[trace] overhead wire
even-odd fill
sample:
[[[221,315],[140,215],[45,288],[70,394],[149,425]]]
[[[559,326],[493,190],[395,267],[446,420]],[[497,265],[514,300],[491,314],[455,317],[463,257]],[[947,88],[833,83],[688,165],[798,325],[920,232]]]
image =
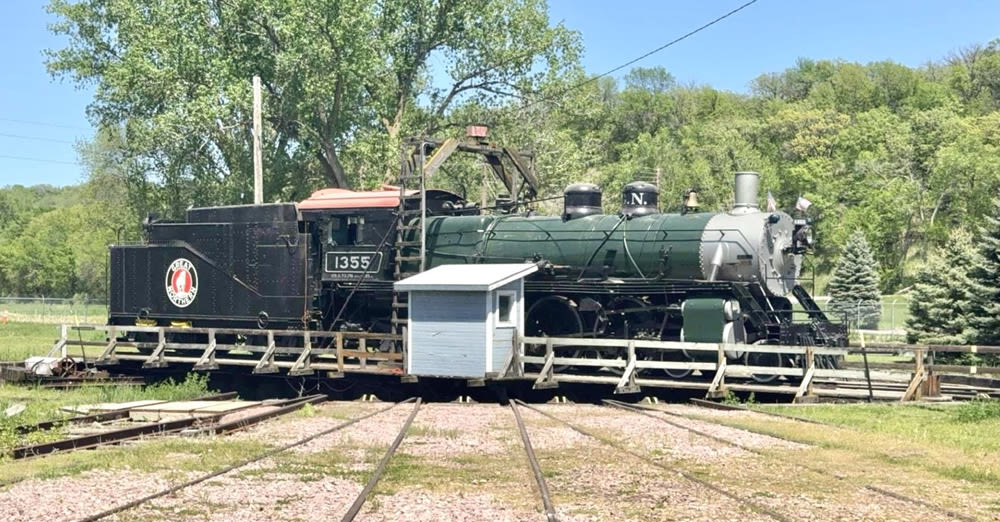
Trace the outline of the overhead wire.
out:
[[[27,140],[39,141],[55,143],[68,144],[74,144],[75,142],[68,140],[64,140],[58,139],[24,135],[7,133],[0,133],[0,137],[4,137],[11,138]]]
[[[67,161],[47,159],[28,157],[9,155],[4,155],[0,154],[0,159],[7,159],[45,163],[60,164],[81,166],[80,162],[72,161]]]
[[[93,130],[88,128],[72,125],[28,120],[0,117],[0,121],[30,125],[58,128],[73,129],[87,131]]]
[[[759,0],[750,0],[737,7],[694,29],[658,47],[605,72],[581,81],[553,94],[525,104],[515,108],[515,112],[520,112],[539,104],[556,100],[573,91],[595,82],[601,78],[610,75],[679,43],[697,34],[755,4]]]

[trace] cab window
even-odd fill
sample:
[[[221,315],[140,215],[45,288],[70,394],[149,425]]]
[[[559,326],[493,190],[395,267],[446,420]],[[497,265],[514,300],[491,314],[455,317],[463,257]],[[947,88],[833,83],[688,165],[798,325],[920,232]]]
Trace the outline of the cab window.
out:
[[[346,218],[337,217],[333,217],[324,225],[324,243],[328,246],[335,246],[348,244],[349,237],[346,225]]]
[[[362,244],[365,240],[365,222],[364,217],[358,216],[339,216],[337,217],[331,217],[324,227],[324,241],[327,246],[338,246]]]

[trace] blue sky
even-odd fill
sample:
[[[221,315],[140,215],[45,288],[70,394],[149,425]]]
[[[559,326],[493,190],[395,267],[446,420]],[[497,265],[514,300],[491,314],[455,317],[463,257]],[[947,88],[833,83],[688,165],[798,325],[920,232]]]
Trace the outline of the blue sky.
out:
[[[663,66],[682,83],[707,84],[717,88],[745,92],[750,81],[762,73],[781,71],[793,65],[798,57],[868,62],[889,59],[914,67],[941,58],[971,43],[986,43],[1000,36],[1000,3],[995,0],[829,0],[825,1],[759,0],[756,4],[697,35],[643,61],[636,66]],[[84,113],[93,91],[77,88],[70,82],[51,79],[43,64],[43,50],[65,44],[46,30],[53,20],[44,10],[44,0],[8,0],[0,2],[0,70],[4,72],[0,87],[0,186],[15,184],[72,184],[83,180],[84,172],[78,164],[73,143],[90,137],[93,131]],[[661,45],[742,4],[744,0],[549,0],[551,18],[581,32],[585,47],[584,66],[590,73],[601,73]]]

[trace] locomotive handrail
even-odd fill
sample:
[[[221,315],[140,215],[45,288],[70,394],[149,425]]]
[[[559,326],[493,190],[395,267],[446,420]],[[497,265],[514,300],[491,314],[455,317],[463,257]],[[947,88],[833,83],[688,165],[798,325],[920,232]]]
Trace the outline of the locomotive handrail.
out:
[[[936,373],[997,374],[1000,368],[964,367],[933,364],[932,350],[957,352],[1000,353],[1000,347],[880,344],[863,347],[869,353],[912,351],[912,363],[870,363],[867,371],[854,362],[833,369],[822,356],[839,356],[862,351],[860,347],[796,346],[726,343],[706,343],[626,339],[527,336],[514,338],[516,349],[501,373],[488,375],[488,379],[533,379],[536,387],[553,387],[564,381],[613,385],[617,393],[638,393],[640,385],[707,390],[708,397],[722,397],[731,390],[790,394],[797,398],[813,395],[816,379],[851,389],[852,384],[869,377],[897,391],[883,391],[882,397],[906,400],[937,391]],[[290,376],[326,372],[326,377],[341,377],[350,372],[405,375],[407,350],[381,351],[389,345],[380,340],[400,341],[406,336],[365,332],[231,329],[102,325],[62,325],[60,337],[49,356],[61,352],[64,357],[69,346],[98,346],[98,356],[86,358],[101,365],[133,360],[147,367],[160,367],[176,363],[193,365],[194,370],[215,370],[221,365],[250,367],[254,373],[287,371]],[[656,373],[663,370],[699,371],[710,380],[677,381]],[[782,354],[785,366],[763,366],[761,361],[734,356],[733,352],[748,354]],[[108,341],[74,339],[73,330],[107,331]],[[614,358],[589,357],[578,349],[585,348],[620,348]],[[672,355],[684,351],[704,354],[694,360],[675,360]],[[138,342],[117,339],[130,332],[152,334]],[[229,344],[233,334],[252,334],[247,344]],[[299,346],[278,346],[281,337],[299,337]],[[198,334],[198,338],[171,339],[173,334]],[[847,393],[820,387],[815,389],[821,394]],[[120,347],[135,347],[141,351],[115,352]],[[579,372],[567,371],[563,367],[591,369]],[[761,377],[779,378],[771,383]],[[750,377],[761,382],[747,382]]]
[[[918,350],[922,350],[935,352],[956,353],[981,353],[985,354],[1000,353],[1000,346],[982,345],[956,345],[934,344],[914,344],[892,343],[861,343],[850,346],[851,353],[861,353],[862,348],[869,353],[894,353]]]
[[[847,369],[831,369],[818,366],[817,357],[824,355],[845,355],[851,350],[846,347],[784,346],[778,345],[751,345],[728,343],[699,343],[620,339],[555,338],[549,337],[523,337],[524,345],[545,345],[544,355],[518,354],[514,377],[534,378],[534,388],[549,388],[557,386],[559,382],[581,382],[615,384],[615,393],[637,393],[640,385],[651,385],[656,382],[647,377],[639,378],[638,372],[645,369],[704,371],[715,372],[711,384],[707,384],[706,398],[724,397],[729,390],[736,390],[794,394],[794,401],[814,394],[814,380],[818,378],[841,379],[869,379],[906,386],[899,400],[906,401],[920,396],[922,392],[937,393],[936,380],[932,379],[927,383],[930,373],[924,364],[925,350],[916,350],[914,363],[906,368],[907,372]],[[753,365],[747,361],[730,363],[726,353],[735,351],[749,353],[801,355],[800,365],[790,367]],[[595,347],[626,347],[627,358],[609,359],[559,356],[554,350],[558,347]],[[716,362],[704,361],[665,361],[649,356],[649,350],[693,351],[716,352]],[[775,385],[727,383],[726,377],[744,377],[769,376],[801,377],[801,381],[793,385]],[[558,375],[554,368],[565,366],[596,367],[621,370],[621,377],[595,375]],[[673,381],[672,385],[681,388],[705,388],[707,383],[683,382]],[[540,365],[538,372],[525,372],[524,364]],[[643,356],[637,356],[636,349],[647,351]]]
[[[551,342],[554,347],[570,346],[579,347],[612,347],[627,348],[631,342],[637,348],[647,349],[700,351],[715,352],[719,350],[756,353],[805,355],[810,348],[815,355],[844,355],[848,353],[848,348],[830,347],[815,347],[780,345],[725,343],[706,343],[667,341],[592,338],[569,337],[537,337],[529,336],[521,338],[524,343],[542,345]]]
[[[208,334],[213,331],[217,334],[225,334],[259,336],[265,336],[271,331],[275,336],[290,337],[302,337],[307,333],[314,338],[331,338],[341,335],[348,339],[380,339],[398,341],[403,337],[399,334],[372,332],[340,331],[310,330],[271,330],[228,328],[202,328],[118,325],[63,325],[70,330],[95,331],[107,331],[112,328],[117,332],[157,333],[161,330],[165,333]]]
[[[103,351],[92,361],[99,365],[115,365],[121,360],[141,361],[144,367],[164,367],[171,363],[192,363],[194,370],[215,370],[222,364],[253,367],[253,373],[275,373],[280,368],[287,368],[289,375],[309,375],[316,370],[329,371],[331,377],[342,376],[346,366],[353,370],[368,371],[368,361],[377,362],[376,371],[381,364],[400,365],[405,361],[404,352],[396,350],[383,351],[377,347],[369,348],[368,341],[392,341],[392,346],[403,339],[402,334],[338,331],[230,329],[113,325],[65,325],[60,325],[60,338],[48,353],[48,357],[60,356],[66,358],[68,346],[104,346]],[[108,341],[86,341],[81,338],[74,339],[69,334],[70,330],[105,331]],[[156,340],[151,342],[120,340],[118,336],[130,333],[155,334]],[[198,335],[204,336],[205,342],[180,342],[168,340],[168,334]],[[246,335],[248,342],[241,344],[223,343],[217,342],[220,336]],[[301,339],[301,346],[278,346],[274,338]],[[152,349],[152,353],[117,353],[119,347]],[[357,340],[357,348],[345,346],[345,340]],[[276,356],[295,357],[295,361],[276,360]],[[229,351],[229,355],[223,358],[216,357],[220,351]],[[314,356],[336,357],[325,361],[321,358],[313,361]],[[177,351],[195,351],[195,355]],[[239,356],[239,352],[257,357]],[[315,347],[312,342],[323,339]],[[357,362],[345,363],[346,358]]]

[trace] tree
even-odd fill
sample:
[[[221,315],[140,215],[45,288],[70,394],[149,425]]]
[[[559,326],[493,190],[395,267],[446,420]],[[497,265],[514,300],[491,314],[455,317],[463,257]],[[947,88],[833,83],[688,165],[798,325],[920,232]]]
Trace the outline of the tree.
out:
[[[851,323],[860,328],[871,328],[877,326],[881,315],[881,295],[878,288],[877,265],[863,232],[859,229],[849,238],[837,263],[828,289],[831,297],[829,308],[834,314],[846,317]]]
[[[923,266],[916,272],[914,285],[909,304],[910,317],[906,320],[907,340],[912,343],[960,344],[967,343],[972,333],[970,328],[971,300],[971,289],[970,270],[977,263],[976,259],[979,254],[968,232],[960,229],[953,233],[951,244],[934,251]]]
[[[78,290],[76,273],[77,261],[70,242],[72,238],[71,232],[66,225],[67,221],[73,220],[79,206],[72,206],[49,211],[35,216],[26,227],[16,243],[7,253],[12,257],[5,263],[6,278],[13,286],[11,293],[18,295],[43,296],[71,296]]]
[[[97,87],[89,113],[98,126],[120,128],[134,186],[150,180],[176,199],[165,210],[176,215],[189,205],[250,202],[251,144],[250,77],[260,74],[266,94],[264,136],[265,192],[269,199],[299,199],[320,185],[376,184],[399,165],[396,144],[403,133],[434,132],[452,105],[473,100],[485,103],[533,94],[542,83],[577,67],[578,34],[549,24],[544,0],[238,0],[192,2],[184,0],[52,0],[47,9],[60,17],[53,30],[70,38],[68,47],[48,52],[47,64],[52,74]],[[351,171],[375,163],[370,180],[353,178]],[[352,151],[353,144],[366,140],[369,146]]]
[[[986,217],[986,225],[982,227],[977,257],[970,273],[972,281],[971,290],[972,297],[970,323],[972,330],[971,341],[978,344],[995,345],[1000,344],[1000,199],[995,199],[994,204],[994,214]]]

